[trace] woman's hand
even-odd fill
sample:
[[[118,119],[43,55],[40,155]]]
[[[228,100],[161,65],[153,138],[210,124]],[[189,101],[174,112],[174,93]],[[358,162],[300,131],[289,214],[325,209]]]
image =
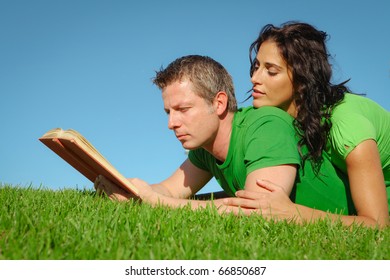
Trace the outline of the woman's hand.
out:
[[[242,190],[236,192],[236,197],[224,199],[224,203],[227,207],[226,211],[235,213],[236,214],[242,214],[249,215],[253,213],[261,214],[265,218],[281,220],[282,219],[294,219],[298,215],[295,205],[283,189],[283,188],[269,181],[263,180],[257,180],[257,184],[260,188],[258,192]]]

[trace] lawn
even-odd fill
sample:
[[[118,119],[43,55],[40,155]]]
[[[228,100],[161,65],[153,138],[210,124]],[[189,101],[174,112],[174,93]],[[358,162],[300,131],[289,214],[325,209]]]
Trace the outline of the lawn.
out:
[[[30,187],[26,188],[4,184],[0,184],[0,259],[5,260],[229,260],[256,260],[260,259],[277,260],[390,260],[390,227],[384,230],[370,229],[359,226],[347,227],[324,220],[313,224],[299,225],[286,222],[267,221],[258,216],[238,217],[231,215],[220,216],[213,208],[195,211],[186,208],[173,210],[162,207],[153,208],[147,205],[135,202],[117,203],[96,195],[94,191],[72,189],[54,190]]]

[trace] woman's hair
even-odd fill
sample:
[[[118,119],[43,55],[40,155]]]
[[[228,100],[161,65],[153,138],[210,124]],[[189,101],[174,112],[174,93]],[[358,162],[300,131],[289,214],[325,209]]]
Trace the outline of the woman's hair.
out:
[[[250,46],[250,61],[251,63],[250,74],[252,76],[257,54],[262,43],[266,41],[273,41],[278,47],[280,54],[285,61],[292,74],[293,93],[293,97],[297,110],[297,114],[294,123],[296,130],[300,137],[298,145],[303,160],[310,159],[314,165],[316,171],[318,171],[322,160],[322,150],[325,149],[331,126],[330,119],[331,109],[344,98],[344,93],[349,90],[345,85],[348,80],[340,84],[334,85],[330,82],[332,75],[332,67],[329,61],[329,56],[326,45],[327,33],[318,30],[309,24],[296,22],[287,22],[279,27],[269,24],[262,28],[258,37]],[[302,151],[302,146],[307,146],[308,152],[307,154]]]
[[[162,90],[167,86],[177,81],[187,80],[191,82],[195,93],[206,100],[211,105],[217,93],[223,91],[228,95],[228,111],[233,112],[237,111],[237,104],[235,96],[233,82],[232,78],[225,68],[221,64],[209,57],[197,55],[188,55],[177,59],[172,62],[164,69],[157,71],[153,83],[158,86]]]

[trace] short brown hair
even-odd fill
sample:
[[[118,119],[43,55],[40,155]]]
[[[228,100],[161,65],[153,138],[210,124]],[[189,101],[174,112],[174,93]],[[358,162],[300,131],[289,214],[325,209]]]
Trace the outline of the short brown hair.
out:
[[[228,111],[233,112],[237,110],[237,102],[235,96],[232,78],[225,68],[219,63],[213,59],[207,56],[193,55],[187,55],[179,58],[170,63],[166,68],[156,72],[156,75],[153,80],[153,83],[158,86],[161,90],[174,82],[188,79],[193,85],[195,93],[206,100],[206,102],[212,103],[217,93],[223,91],[228,95]]]

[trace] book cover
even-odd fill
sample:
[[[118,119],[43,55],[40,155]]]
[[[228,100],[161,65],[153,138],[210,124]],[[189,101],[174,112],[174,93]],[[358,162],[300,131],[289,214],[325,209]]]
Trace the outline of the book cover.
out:
[[[39,140],[64,160],[92,182],[94,182],[99,175],[102,175],[118,186],[122,188],[126,191],[138,196],[138,189],[133,185],[114,167],[103,156],[90,142],[77,131],[72,129],[64,130],[60,128],[55,128],[45,133]]]

